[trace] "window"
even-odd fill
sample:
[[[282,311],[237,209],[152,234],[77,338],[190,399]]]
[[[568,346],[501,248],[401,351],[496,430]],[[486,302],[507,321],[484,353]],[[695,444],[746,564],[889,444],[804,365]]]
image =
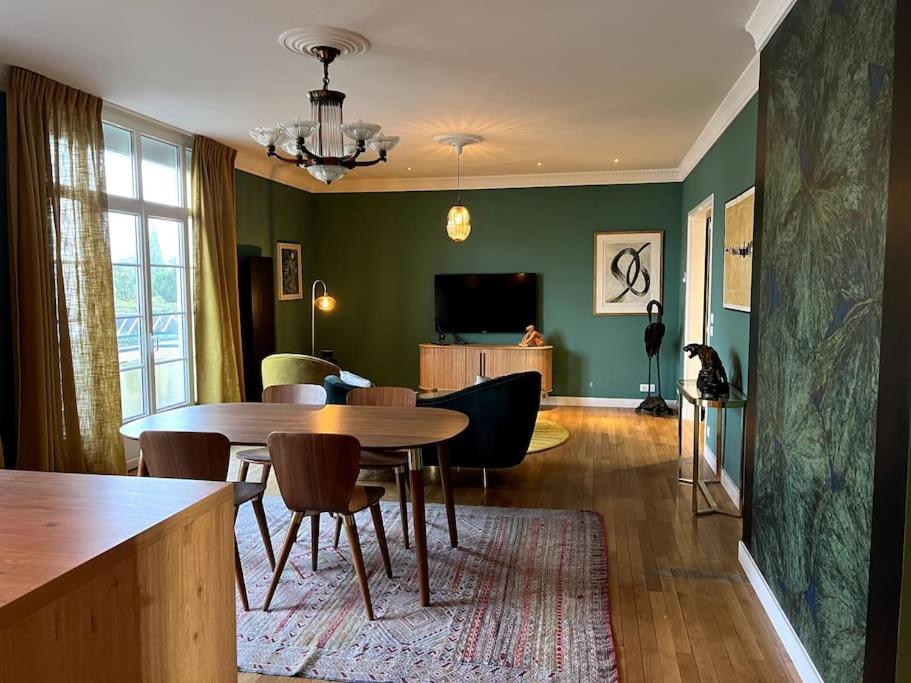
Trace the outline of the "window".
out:
[[[109,223],[122,399],[122,414],[124,421],[193,402],[193,386],[190,264],[189,187],[190,140],[179,134],[118,113],[105,111],[103,124],[105,144],[104,164],[109,207]]]

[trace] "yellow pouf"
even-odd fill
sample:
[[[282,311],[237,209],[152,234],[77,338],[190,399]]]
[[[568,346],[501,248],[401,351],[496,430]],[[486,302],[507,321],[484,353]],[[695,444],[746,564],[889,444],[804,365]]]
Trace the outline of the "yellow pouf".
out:
[[[561,425],[551,421],[539,418],[536,423],[533,435],[527,453],[532,454],[552,449],[565,443],[570,438],[570,433],[566,428]]]

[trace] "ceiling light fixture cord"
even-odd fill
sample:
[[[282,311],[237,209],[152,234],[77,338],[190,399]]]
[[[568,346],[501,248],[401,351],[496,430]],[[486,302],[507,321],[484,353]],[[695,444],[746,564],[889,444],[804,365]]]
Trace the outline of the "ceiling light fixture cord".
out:
[[[457,147],[456,149],[457,157],[457,200],[456,204],[459,205],[461,204],[461,199],[460,176],[460,167],[461,149]]]

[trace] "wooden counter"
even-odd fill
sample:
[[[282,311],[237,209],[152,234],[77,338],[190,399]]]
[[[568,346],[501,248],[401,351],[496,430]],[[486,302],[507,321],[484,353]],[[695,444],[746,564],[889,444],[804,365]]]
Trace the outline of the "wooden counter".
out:
[[[236,681],[236,633],[233,578],[233,499],[229,484],[130,477],[0,471],[0,681]]]

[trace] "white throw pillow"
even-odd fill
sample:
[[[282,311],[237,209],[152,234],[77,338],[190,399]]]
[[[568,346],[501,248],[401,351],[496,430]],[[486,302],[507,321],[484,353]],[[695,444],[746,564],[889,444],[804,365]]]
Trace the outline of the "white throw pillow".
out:
[[[349,385],[362,388],[368,388],[373,386],[373,383],[369,380],[349,371],[342,370],[340,373],[340,380]]]

